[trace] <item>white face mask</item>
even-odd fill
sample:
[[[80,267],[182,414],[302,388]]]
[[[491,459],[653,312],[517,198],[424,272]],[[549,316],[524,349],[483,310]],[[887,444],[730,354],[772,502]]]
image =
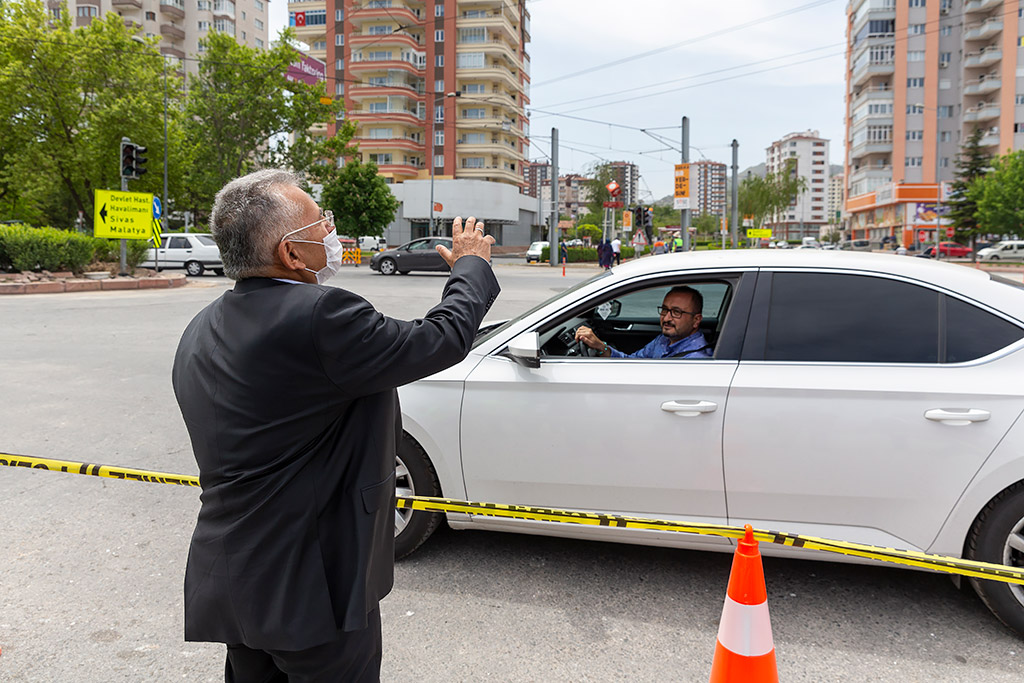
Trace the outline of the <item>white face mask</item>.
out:
[[[282,243],[290,235],[306,229],[326,220],[331,229],[327,234],[322,242],[307,240],[298,240],[294,239],[288,241],[315,244],[321,244],[325,249],[326,265],[316,272],[308,268],[304,270],[314,273],[318,284],[323,284],[337,273],[343,261],[343,248],[334,226],[333,215],[332,211],[326,211],[324,218],[311,224],[290,232],[282,237]]]

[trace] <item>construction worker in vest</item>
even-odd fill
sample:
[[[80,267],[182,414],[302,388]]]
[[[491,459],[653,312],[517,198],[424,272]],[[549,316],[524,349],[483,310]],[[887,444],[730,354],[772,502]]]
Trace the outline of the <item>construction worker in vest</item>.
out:
[[[672,252],[682,252],[684,249],[683,239],[682,239],[680,234],[676,234],[672,241]]]

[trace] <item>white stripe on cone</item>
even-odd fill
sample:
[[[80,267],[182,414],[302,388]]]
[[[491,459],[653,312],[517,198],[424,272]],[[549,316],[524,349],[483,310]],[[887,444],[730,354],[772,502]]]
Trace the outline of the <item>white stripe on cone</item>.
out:
[[[722,646],[734,653],[743,656],[760,656],[772,652],[774,648],[767,602],[756,605],[743,605],[726,596],[717,637]]]

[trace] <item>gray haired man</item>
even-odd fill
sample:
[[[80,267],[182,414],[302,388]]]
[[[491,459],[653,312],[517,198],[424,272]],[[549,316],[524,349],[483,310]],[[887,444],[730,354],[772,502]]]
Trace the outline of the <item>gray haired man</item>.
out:
[[[453,249],[437,249],[452,268],[440,302],[417,321],[400,321],[383,315],[355,293],[324,285],[340,265],[340,248],[330,212],[323,212],[290,173],[266,169],[232,181],[216,197],[210,224],[228,275],[237,281],[234,287],[200,312],[188,325],[179,343],[172,375],[176,396],[189,432],[203,491],[185,573],[185,640],[223,642],[228,646],[225,681],[378,681],[382,648],[378,602],[392,589],[396,447],[402,432],[396,387],[453,366],[468,354],[475,332],[500,289],[488,263],[492,239],[473,218],[453,222]]]

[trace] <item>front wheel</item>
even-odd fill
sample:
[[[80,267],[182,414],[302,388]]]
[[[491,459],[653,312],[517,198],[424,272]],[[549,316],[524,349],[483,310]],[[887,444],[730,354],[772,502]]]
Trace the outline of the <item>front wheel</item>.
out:
[[[381,274],[386,275],[392,275],[397,271],[396,264],[394,259],[389,258],[385,258],[381,260],[379,266],[379,270]]]
[[[1024,482],[1020,482],[1005,490],[993,499],[978,516],[968,538],[967,555],[969,559],[1005,565],[1017,568],[1024,568]],[[1024,586],[972,578],[971,584],[987,607],[1006,625],[1024,637]]]
[[[420,496],[440,496],[441,492],[440,486],[436,473],[425,452],[409,435],[403,433],[396,456],[396,493],[397,497]],[[426,541],[441,522],[442,514],[396,508],[395,515],[395,558],[399,559],[410,554]]]
[[[199,276],[203,274],[204,270],[204,266],[197,261],[188,261],[185,265],[186,273],[190,276]]]
[[[997,255],[992,255],[994,256],[990,256],[988,260],[994,261],[998,261],[999,260],[999,256]]]

